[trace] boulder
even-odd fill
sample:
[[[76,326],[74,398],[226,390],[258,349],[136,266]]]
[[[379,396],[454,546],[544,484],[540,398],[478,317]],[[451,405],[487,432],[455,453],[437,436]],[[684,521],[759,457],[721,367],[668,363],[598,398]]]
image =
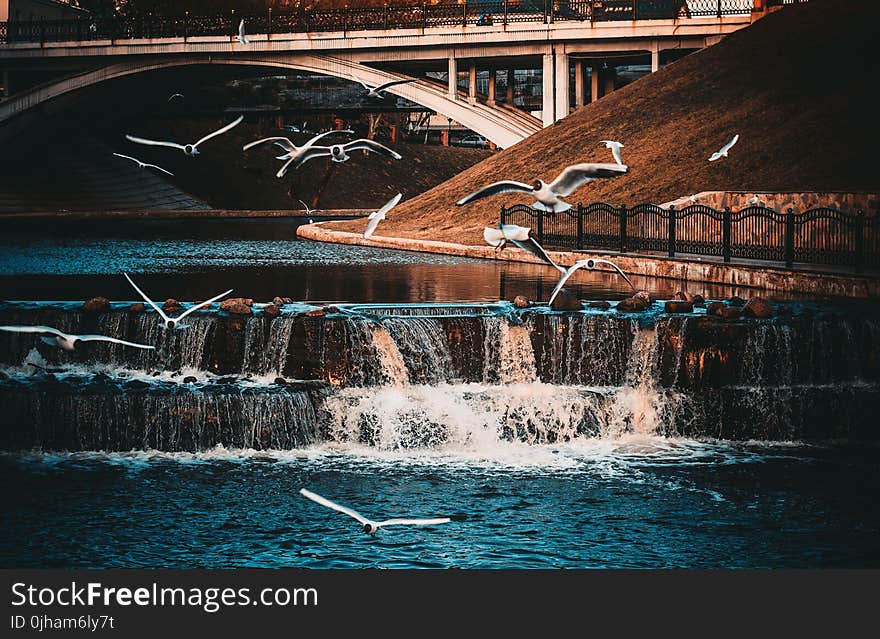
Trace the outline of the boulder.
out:
[[[124,384],[125,388],[137,390],[146,389],[150,387],[150,383],[140,380],[131,380]]]
[[[132,304],[128,309],[132,312],[139,312],[137,313],[144,312],[146,309],[145,304],[139,302]]]
[[[105,297],[97,296],[85,301],[83,304],[83,309],[87,311],[97,312],[109,310],[110,306],[109,300]]]
[[[293,298],[276,296],[272,301],[274,305],[281,306],[293,303]]]
[[[340,309],[337,306],[332,305],[324,307],[327,313],[341,313]]]
[[[649,292],[645,291],[640,291],[632,296],[633,299],[638,300],[643,304],[645,308],[651,305],[655,300],[654,296],[652,296]]]
[[[673,295],[672,300],[677,301],[693,301],[693,296],[687,292],[683,291],[679,291]]]
[[[738,307],[742,307],[747,301],[737,296],[733,296],[728,299],[729,305]]]
[[[551,305],[551,308],[556,311],[579,311],[583,309],[582,303],[577,299],[576,295],[561,290]]]
[[[287,386],[288,382],[285,378],[281,377],[276,377],[273,382],[273,384],[283,386]]]
[[[177,300],[173,298],[167,298],[163,304],[162,308],[167,311],[170,310],[181,310],[181,303]]]
[[[323,317],[328,313],[324,308],[320,308],[308,311],[304,314],[308,317]]]
[[[704,306],[705,304],[705,299],[702,295],[698,294],[697,294],[693,296],[691,300],[695,307],[696,306]]]
[[[749,300],[742,309],[744,315],[760,319],[767,319],[773,315],[773,304],[766,299],[758,297],[754,297]]]
[[[638,298],[634,296],[635,297],[626,298],[619,301],[615,307],[617,311],[624,312],[641,312],[647,309],[649,305],[645,303],[643,299]]]
[[[693,313],[693,304],[691,301],[683,300],[670,300],[665,302],[664,309],[666,313]]]
[[[253,300],[248,298],[232,298],[222,301],[220,309],[228,313],[235,315],[250,315],[253,302]]]
[[[516,308],[528,308],[530,305],[530,301],[526,297],[521,295],[518,295],[513,299],[513,303]]]
[[[742,309],[738,307],[734,306],[724,306],[715,314],[723,319],[737,319],[741,317],[742,313]]]
[[[603,300],[593,301],[588,303],[587,306],[591,308],[603,310],[607,310],[611,308],[611,303],[607,301]]]
[[[263,310],[263,314],[269,317],[278,317],[281,312],[281,306],[274,304],[270,304],[265,306]]]
[[[707,315],[712,315],[716,317],[721,309],[726,308],[725,304],[719,301],[713,301],[708,305],[707,310]]]
[[[186,384],[196,383],[198,381],[196,377],[194,376],[187,376],[183,378],[182,382]]]

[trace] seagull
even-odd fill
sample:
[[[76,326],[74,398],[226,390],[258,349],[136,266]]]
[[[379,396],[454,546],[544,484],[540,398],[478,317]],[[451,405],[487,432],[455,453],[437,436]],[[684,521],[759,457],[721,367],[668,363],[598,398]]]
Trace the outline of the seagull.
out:
[[[758,196],[755,195],[747,200],[747,203],[751,205],[755,205],[759,204],[760,200],[759,200]]]
[[[377,211],[371,213],[368,217],[369,222],[363,234],[363,238],[370,238],[381,220],[385,220],[386,213],[396,206],[402,197],[402,193],[398,193]]]
[[[709,158],[709,162],[715,161],[723,157],[728,157],[728,152],[737,142],[739,138],[739,134],[735,134],[733,138],[718,151],[713,153]]]
[[[300,199],[301,200],[298,200],[305,208],[307,215],[310,215],[317,212],[321,211],[317,209],[311,209],[308,205],[307,203]],[[311,218],[309,218],[309,223],[311,223]]]
[[[619,142],[610,140],[602,140],[601,143],[603,143],[606,148],[611,149],[613,157],[618,165],[623,166],[622,158],[620,150],[621,148],[625,148],[623,144]]]
[[[350,159],[349,152],[357,150],[365,150],[369,152],[377,153],[398,160],[402,159],[401,155],[389,148],[372,140],[361,138],[344,144],[338,144],[330,146],[311,146],[300,154],[297,162],[293,168],[297,169],[311,159],[329,156],[335,162],[341,163]],[[283,177],[291,163],[298,159],[292,157],[277,173],[277,177]]]
[[[244,19],[241,19],[239,27],[238,34],[236,38],[240,44],[249,44],[249,41],[247,39],[245,29],[245,23]]]
[[[363,86],[367,92],[367,97],[385,99],[383,93],[392,86],[414,82],[419,79],[415,78],[401,80],[391,81],[375,87],[370,86],[352,74],[349,74],[352,78]]]
[[[313,147],[318,140],[324,137],[335,133],[344,134],[352,134],[354,130],[347,129],[343,130],[332,130],[316,135],[301,146],[296,146],[288,137],[277,136],[260,139],[243,146],[243,151],[246,151],[258,145],[271,142],[288,152],[275,158],[287,161],[275,175],[279,178],[283,177],[286,173],[291,163],[302,158],[306,151]]]
[[[186,97],[183,94],[179,93],[174,93],[169,97],[167,101],[170,102],[174,99],[177,98],[182,98]]]
[[[549,212],[562,212],[571,209],[571,205],[559,199],[562,196],[567,196],[584,183],[600,178],[611,177],[626,173],[629,168],[625,165],[598,163],[583,163],[570,166],[563,170],[552,183],[548,184],[538,178],[531,184],[507,180],[492,183],[459,200],[456,204],[461,206],[482,198],[503,193],[516,192],[530,193],[537,199],[532,207]]]
[[[113,152],[113,155],[130,160],[138,164],[139,168],[154,168],[167,174],[173,176],[174,174],[159,166],[152,164],[145,163],[133,157]]]
[[[52,327],[44,326],[0,326],[0,330],[10,332],[39,334],[41,341],[51,346],[59,347],[67,351],[74,351],[79,342],[93,342],[100,341],[120,344],[142,349],[155,350],[154,346],[130,342],[102,335],[77,335],[64,333]]]
[[[195,305],[175,318],[171,318],[141,290],[126,273],[123,273],[125,277],[132,286],[151,307],[158,313],[165,323],[165,327],[169,329],[182,328],[186,326],[178,323],[188,315],[199,309],[207,306],[232,292],[233,288],[208,300]]]
[[[133,142],[146,145],[170,147],[182,150],[188,156],[194,156],[199,155],[198,146],[212,138],[220,135],[232,129],[243,121],[244,116],[242,115],[232,122],[218,130],[202,138],[195,143],[183,145],[172,142],[158,141],[141,138],[130,135],[126,135],[127,139]]]
[[[637,290],[625,273],[616,265],[608,260],[591,258],[575,262],[564,274],[560,279],[553,291],[549,299],[548,304],[552,304],[555,298],[571,275],[578,270],[582,268],[594,269],[596,265],[600,263],[609,265],[618,272],[631,287],[635,291]]]
[[[364,517],[352,509],[340,505],[305,489],[300,489],[300,494],[309,499],[321,505],[345,514],[357,520],[363,527],[363,532],[375,535],[380,527],[396,525],[410,525],[421,526],[448,523],[451,521],[449,517],[428,519],[391,519],[379,522],[372,521]]]
[[[499,250],[503,250],[507,242],[511,242],[518,247],[531,253],[540,259],[564,273],[565,269],[553,260],[549,256],[535,238],[530,228],[509,224],[499,224],[498,228],[485,227],[483,235],[485,242]]]

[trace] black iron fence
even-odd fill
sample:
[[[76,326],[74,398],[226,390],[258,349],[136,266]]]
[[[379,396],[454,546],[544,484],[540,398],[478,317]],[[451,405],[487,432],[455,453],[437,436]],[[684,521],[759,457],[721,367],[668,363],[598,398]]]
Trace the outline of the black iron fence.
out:
[[[714,256],[728,263],[733,258],[780,262],[791,268],[797,263],[853,268],[857,273],[867,269],[880,269],[880,216],[865,216],[862,211],[852,214],[829,208],[815,208],[797,214],[790,208],[783,213],[761,206],[751,206],[738,211],[719,210],[703,205],[664,208],[653,204],[641,204],[630,208],[600,202],[587,205],[579,205],[566,212],[549,213],[523,205],[501,208],[501,223],[515,224],[532,228],[543,245],[574,250],[611,250],[623,253],[662,253],[672,257],[679,255]]]
[[[497,1],[469,0],[464,2],[381,7],[273,12],[269,9],[265,14],[238,14],[195,16],[183,11],[177,16],[143,15],[119,15],[105,19],[89,16],[68,20],[31,20],[0,23],[0,42],[49,42],[95,40],[144,39],[167,37],[230,36],[237,34],[240,19],[245,18],[247,33],[274,34],[430,27],[448,25],[474,26],[523,22],[551,22],[568,20],[595,21],[683,18],[705,16],[722,16],[750,14],[752,6],[751,0],[503,0]]]

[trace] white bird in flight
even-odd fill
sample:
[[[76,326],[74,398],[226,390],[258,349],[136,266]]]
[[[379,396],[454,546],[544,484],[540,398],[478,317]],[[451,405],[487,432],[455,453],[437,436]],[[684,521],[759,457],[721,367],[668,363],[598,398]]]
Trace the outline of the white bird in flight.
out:
[[[286,162],[276,174],[278,178],[284,177],[291,163],[302,158],[306,151],[312,147],[320,139],[326,136],[337,133],[342,134],[352,134],[352,130],[346,129],[344,130],[332,130],[316,135],[301,146],[295,145],[289,138],[281,136],[276,136],[260,139],[243,146],[243,151],[246,151],[254,147],[265,143],[270,142],[284,149],[286,153],[275,158],[279,160],[285,160]]]
[[[166,328],[170,329],[183,328],[186,326],[180,323],[186,316],[202,308],[207,306],[232,292],[235,289],[231,289],[210,299],[195,305],[174,318],[170,317],[141,290],[126,273],[123,273],[125,277],[132,286],[141,296],[159,315],[162,319]]]
[[[392,86],[414,82],[418,80],[417,78],[406,79],[404,80],[399,80],[388,82],[375,87],[372,87],[358,78],[353,74],[349,74],[352,78],[363,86],[367,92],[367,97],[376,98],[384,98],[384,92]]]
[[[582,268],[593,270],[597,264],[605,264],[610,266],[620,274],[635,292],[636,288],[624,272],[615,264],[607,260],[590,258],[590,259],[581,260],[576,262],[564,272],[553,291],[547,303],[552,304],[555,298],[569,278],[578,270]]]
[[[739,134],[735,134],[733,138],[718,151],[713,153],[708,159],[710,162],[715,161],[723,157],[728,157],[728,152],[737,142],[739,138]]]
[[[182,98],[186,97],[183,94],[179,93],[174,93],[169,97],[167,101],[170,102],[174,99],[177,98]]]
[[[154,164],[145,163],[133,157],[113,152],[113,155],[126,159],[130,160],[138,164],[139,168],[154,168],[167,174],[173,176],[174,174],[167,170]]]
[[[102,335],[84,335],[68,334],[52,327],[44,326],[0,326],[0,330],[10,332],[39,334],[41,341],[51,346],[59,347],[67,351],[74,351],[79,342],[95,342],[100,341],[120,344],[142,349],[155,350],[154,346],[130,342]]]
[[[338,504],[312,492],[305,489],[300,489],[300,494],[313,501],[323,506],[350,516],[362,524],[364,532],[374,535],[380,527],[399,525],[410,525],[421,526],[448,523],[451,521],[449,517],[428,519],[391,519],[379,522],[372,521],[364,517],[354,510]]]
[[[363,238],[370,238],[381,220],[384,220],[387,212],[388,212],[397,205],[402,197],[402,193],[398,193],[377,211],[371,213],[368,217],[368,224],[363,234]]]
[[[341,163],[350,159],[349,151],[363,150],[399,160],[403,159],[401,155],[389,148],[377,142],[364,138],[360,138],[344,144],[338,144],[330,146],[311,146],[299,155],[298,159],[292,158],[278,172],[278,177],[282,177],[292,162],[296,161],[294,169],[298,168],[311,159],[322,157],[329,157],[335,162]]]
[[[612,154],[616,163],[619,165],[624,166],[622,159],[621,153],[620,149],[625,147],[622,143],[616,141],[608,140],[602,140],[600,143],[604,144],[605,148],[611,149]]]
[[[548,184],[538,178],[531,184],[507,180],[492,183],[459,200],[456,204],[461,206],[482,198],[504,193],[517,192],[530,193],[537,200],[532,207],[549,212],[565,212],[573,207],[559,198],[570,194],[583,184],[598,178],[613,177],[628,172],[628,166],[606,163],[583,163],[570,166],[563,170],[555,180]]]
[[[498,228],[485,227],[483,235],[485,242],[499,250],[503,250],[507,242],[511,242],[518,247],[531,253],[540,259],[564,273],[565,269],[553,260],[549,256],[535,238],[530,228],[509,224],[500,224]]]
[[[126,135],[126,139],[139,144],[175,148],[181,150],[188,156],[195,156],[199,154],[198,147],[205,142],[230,130],[242,122],[245,116],[239,116],[236,120],[202,138],[193,144],[182,145],[174,142],[158,141],[141,138],[130,135]]]
[[[315,213],[321,211],[318,209],[311,209],[308,204],[304,201],[300,199],[298,201],[303,205],[307,214],[307,215],[311,215]],[[310,222],[311,224],[311,220],[310,218]]]
[[[236,38],[240,44],[249,44],[249,41],[247,39],[245,29],[245,23],[244,19],[241,19],[239,27],[238,34]]]

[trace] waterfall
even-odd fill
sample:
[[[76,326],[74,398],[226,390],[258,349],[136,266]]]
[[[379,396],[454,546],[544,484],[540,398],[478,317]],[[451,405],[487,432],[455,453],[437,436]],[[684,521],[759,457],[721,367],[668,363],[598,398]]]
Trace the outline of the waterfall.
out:
[[[511,324],[506,317],[497,316],[484,319],[485,331],[483,350],[483,368],[482,381],[486,383],[527,383],[537,381],[537,373],[534,352],[529,331],[524,325]]]
[[[452,369],[452,358],[443,326],[437,319],[424,317],[409,317],[405,318],[389,317],[382,320],[382,325],[392,339],[406,366],[409,382],[417,384],[435,384],[449,380]]]
[[[294,325],[292,319],[285,317],[271,318],[255,318],[247,322],[245,329],[242,370],[251,373],[261,376],[281,376],[284,371]]]
[[[371,329],[373,342],[379,354],[379,360],[383,374],[383,385],[398,387],[409,385],[409,376],[406,363],[395,341],[385,327],[381,325],[373,325]]]

